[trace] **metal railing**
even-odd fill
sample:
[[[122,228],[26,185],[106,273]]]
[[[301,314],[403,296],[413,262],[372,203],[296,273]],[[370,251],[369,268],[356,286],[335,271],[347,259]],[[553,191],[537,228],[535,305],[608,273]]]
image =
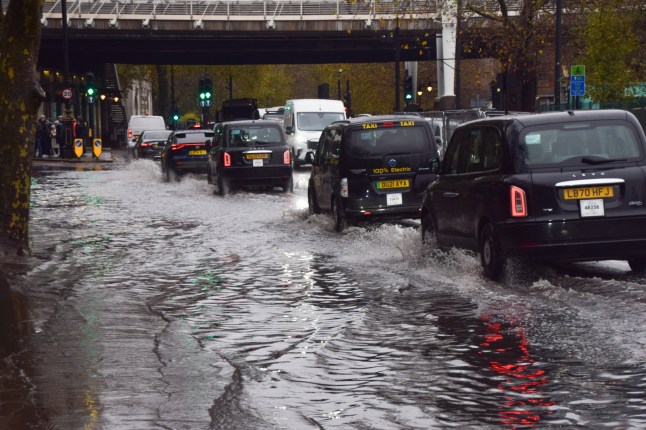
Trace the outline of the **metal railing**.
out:
[[[66,4],[68,17],[74,19],[138,19],[175,20],[179,19],[224,20],[234,17],[288,19],[303,19],[326,16],[335,19],[394,19],[435,18],[440,10],[442,0],[408,0],[404,1],[384,0],[353,1],[341,0],[67,0]],[[60,18],[62,5],[61,0],[45,0],[43,18]]]

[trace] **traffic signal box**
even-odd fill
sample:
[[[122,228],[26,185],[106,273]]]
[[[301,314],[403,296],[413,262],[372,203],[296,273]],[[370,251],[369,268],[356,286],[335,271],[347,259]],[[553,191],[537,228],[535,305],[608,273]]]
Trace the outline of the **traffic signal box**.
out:
[[[407,103],[413,100],[413,80],[412,76],[406,76],[404,82],[404,96],[405,100]]]
[[[212,82],[210,78],[201,78],[199,81],[199,103],[201,108],[207,108],[212,106]]]
[[[92,103],[96,100],[97,94],[97,90],[94,81],[94,76],[91,72],[86,75],[86,94],[88,103]]]

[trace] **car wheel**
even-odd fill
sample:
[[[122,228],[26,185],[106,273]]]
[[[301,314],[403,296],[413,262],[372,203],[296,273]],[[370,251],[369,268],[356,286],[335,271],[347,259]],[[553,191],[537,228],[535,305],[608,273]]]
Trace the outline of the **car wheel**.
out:
[[[221,175],[222,174],[218,174],[217,177],[217,183],[218,193],[220,196],[224,196],[231,193],[231,189],[229,180]]]
[[[628,259],[628,263],[631,269],[634,273],[643,274],[646,270],[646,256],[641,256],[639,257],[633,257]]]
[[[347,227],[347,218],[345,212],[343,211],[342,204],[338,198],[334,197],[332,200],[332,212],[335,224],[335,229],[338,233],[344,231]]]
[[[164,162],[162,165],[162,178],[164,182],[169,182],[171,178],[171,176],[170,171],[168,167]]]
[[[429,250],[437,247],[437,240],[436,236],[437,232],[435,223],[432,216],[430,212],[426,211],[422,217],[421,222],[421,227],[422,243],[425,250]]]
[[[290,179],[282,186],[283,192],[293,192],[294,186],[293,182],[293,178],[294,177],[290,176]]]
[[[501,251],[499,242],[492,224],[486,224],[481,232],[480,243],[480,257],[485,276],[493,280],[498,280],[502,276],[504,269],[505,259]]]
[[[311,185],[309,188],[308,186],[308,212],[310,216],[316,214],[320,214],[321,210],[316,197],[315,192],[315,191]]]

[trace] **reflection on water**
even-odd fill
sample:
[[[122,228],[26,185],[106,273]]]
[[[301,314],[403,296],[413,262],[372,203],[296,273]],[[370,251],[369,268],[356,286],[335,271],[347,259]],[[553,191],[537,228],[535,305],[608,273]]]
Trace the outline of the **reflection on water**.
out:
[[[0,323],[13,329],[0,332],[0,420],[59,428],[364,429],[394,429],[590,427],[646,428],[646,401],[643,335],[643,286],[637,281],[554,275],[526,285],[495,284],[483,279],[474,256],[453,251],[436,260],[421,258],[415,221],[351,229],[337,235],[328,216],[305,216],[307,177],[298,172],[294,195],[242,192],[223,198],[214,195],[203,177],[187,177],[178,183],[162,183],[158,164],[142,161],[114,171],[40,173],[33,184],[32,237],[34,256],[24,267],[11,267],[12,289],[0,293]]]

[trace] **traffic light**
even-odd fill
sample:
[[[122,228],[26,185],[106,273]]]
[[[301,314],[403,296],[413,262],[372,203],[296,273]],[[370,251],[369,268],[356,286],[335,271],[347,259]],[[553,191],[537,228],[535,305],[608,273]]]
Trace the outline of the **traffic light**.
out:
[[[180,117],[181,116],[177,113],[174,113],[172,116],[172,121],[175,122],[179,121]]]
[[[412,101],[413,99],[413,80],[412,76],[406,76],[404,82],[404,97],[406,102]]]
[[[212,83],[210,78],[201,78],[199,81],[199,99],[200,107],[210,107],[212,104]]]
[[[86,76],[86,94],[89,103],[93,103],[95,101],[97,94],[97,90],[95,86],[94,79],[94,75],[91,73],[87,73]]]

